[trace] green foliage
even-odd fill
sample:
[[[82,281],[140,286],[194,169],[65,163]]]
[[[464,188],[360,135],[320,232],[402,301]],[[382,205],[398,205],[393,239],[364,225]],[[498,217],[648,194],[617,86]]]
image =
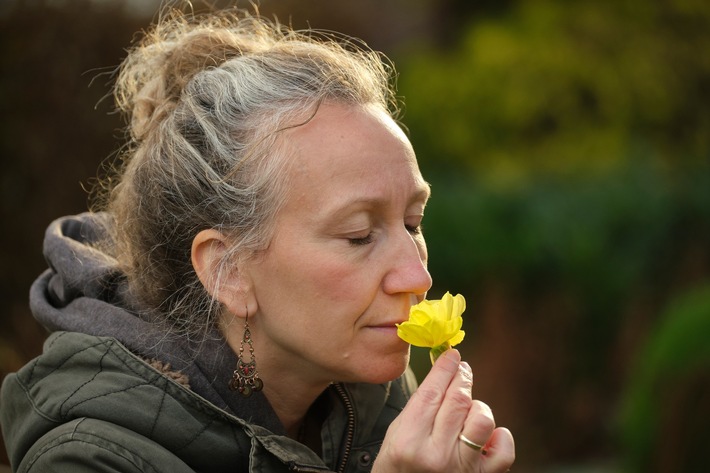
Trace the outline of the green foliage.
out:
[[[707,417],[710,412],[710,344],[707,339],[710,332],[710,286],[703,286],[678,298],[665,313],[640,353],[630,377],[628,388],[623,399],[622,422],[622,434],[628,471],[703,471],[706,467],[705,449],[710,438],[710,427],[707,422]]]
[[[710,102],[710,57],[705,53],[710,47],[710,3],[697,1],[651,2],[640,0],[613,2],[582,1],[558,2],[541,0],[520,2],[505,15],[473,21],[460,44],[450,51],[419,51],[398,63],[402,76],[399,88],[409,104],[404,120],[412,132],[412,138],[426,171],[457,170],[506,186],[515,186],[539,174],[581,175],[606,172],[628,161],[643,146],[647,158],[676,163],[705,159],[710,153],[710,109],[699,104]]]
[[[707,234],[710,218],[710,168],[697,166],[691,171],[677,172],[670,176],[642,162],[637,161],[615,172],[582,181],[568,181],[552,179],[537,180],[513,191],[505,191],[473,179],[432,180],[433,195],[428,208],[425,223],[426,236],[431,249],[431,268],[438,282],[447,286],[469,286],[493,274],[528,282],[550,282],[561,279],[566,281],[569,289],[577,287],[589,294],[622,294],[635,282],[664,282],[658,272],[674,255],[673,245],[684,246],[689,240]]]

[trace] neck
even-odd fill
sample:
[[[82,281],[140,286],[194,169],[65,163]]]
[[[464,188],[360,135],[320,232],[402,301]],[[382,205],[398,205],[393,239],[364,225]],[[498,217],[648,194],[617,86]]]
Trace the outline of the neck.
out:
[[[288,436],[295,439],[299,439],[299,432],[309,409],[314,402],[330,384],[330,380],[317,380],[308,376],[309,370],[305,367],[299,367],[297,359],[291,354],[276,353],[267,345],[259,343],[259,338],[253,336],[256,361],[256,369],[264,384],[263,392],[286,431]],[[235,353],[239,353],[242,334],[228,331],[225,335],[228,343]]]
[[[269,353],[266,346],[260,351],[265,354],[260,358],[257,351],[257,366],[264,383],[264,393],[290,437],[297,438],[301,426],[309,409],[316,400],[330,384],[329,380],[316,381],[303,373],[308,373],[308,369],[299,369],[297,360],[292,356],[284,358],[274,356],[273,352]]]
[[[308,410],[315,400],[322,392],[324,388],[317,392],[301,389],[295,389],[294,384],[283,384],[275,380],[278,378],[273,378],[269,376],[268,378],[271,382],[265,384],[263,392],[269,401],[279,419],[283,425],[289,437],[300,440],[302,429]]]

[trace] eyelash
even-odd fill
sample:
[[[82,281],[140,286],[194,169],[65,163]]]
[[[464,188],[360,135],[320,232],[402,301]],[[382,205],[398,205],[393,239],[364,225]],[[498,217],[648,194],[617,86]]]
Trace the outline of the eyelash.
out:
[[[370,243],[374,240],[374,235],[372,232],[368,233],[365,237],[359,238],[352,238],[348,239],[349,242],[351,246],[362,246],[366,245]]]
[[[412,234],[416,235],[421,234],[422,230],[422,225],[414,226],[405,225],[405,228]]]
[[[374,235],[372,231],[364,237],[360,238],[352,238],[348,239],[350,245],[355,246],[363,246],[372,243],[374,239]],[[421,233],[421,226],[413,226],[405,225],[405,227],[409,233],[414,234],[412,235],[417,235]]]

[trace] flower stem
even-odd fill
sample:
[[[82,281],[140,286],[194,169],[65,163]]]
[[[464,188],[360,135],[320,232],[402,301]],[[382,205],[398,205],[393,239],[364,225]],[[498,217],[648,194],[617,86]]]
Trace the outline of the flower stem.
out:
[[[448,341],[436,347],[432,347],[429,352],[432,365],[433,365],[440,355],[444,353],[446,351],[451,348],[451,346]]]

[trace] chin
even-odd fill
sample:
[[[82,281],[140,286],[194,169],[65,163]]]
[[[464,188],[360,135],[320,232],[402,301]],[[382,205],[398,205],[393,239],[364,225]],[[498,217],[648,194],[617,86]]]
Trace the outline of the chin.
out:
[[[358,381],[373,384],[382,384],[399,378],[405,371],[408,366],[410,357],[409,348],[403,353],[391,354],[382,358],[379,362],[374,359],[368,370],[359,373]]]

